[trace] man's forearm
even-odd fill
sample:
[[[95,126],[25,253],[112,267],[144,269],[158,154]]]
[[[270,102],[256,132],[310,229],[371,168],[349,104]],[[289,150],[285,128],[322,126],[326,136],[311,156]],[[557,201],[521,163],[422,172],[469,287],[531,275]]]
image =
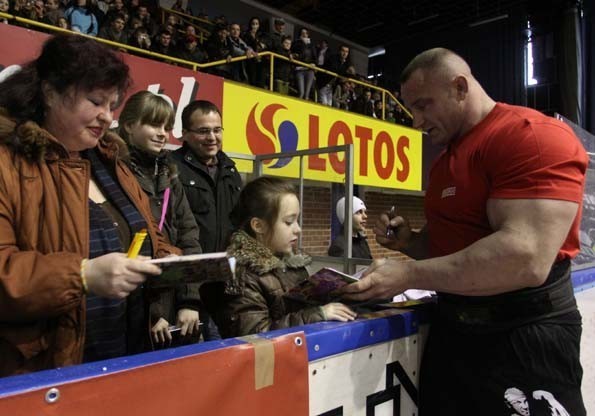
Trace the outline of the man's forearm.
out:
[[[542,284],[547,277],[547,273],[556,256],[546,260],[521,242],[513,241],[506,235],[495,233],[458,252],[447,256],[413,262],[408,262],[403,265],[411,282],[410,287],[416,288],[470,296],[485,296],[498,294]]]

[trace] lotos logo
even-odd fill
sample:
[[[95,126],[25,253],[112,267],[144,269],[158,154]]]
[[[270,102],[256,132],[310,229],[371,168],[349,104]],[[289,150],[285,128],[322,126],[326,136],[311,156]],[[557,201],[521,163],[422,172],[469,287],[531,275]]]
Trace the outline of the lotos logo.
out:
[[[261,111],[260,118],[260,128],[256,119],[256,110],[259,104],[257,102],[253,107],[248,118],[246,126],[246,135],[249,148],[254,155],[295,151],[298,143],[298,130],[294,123],[288,120],[282,121],[276,131],[273,120],[277,111],[282,109],[287,111],[287,107],[280,104],[271,104],[267,106]],[[292,158],[282,158],[269,168],[280,168],[285,166],[290,162]],[[263,161],[267,164],[272,161]]]

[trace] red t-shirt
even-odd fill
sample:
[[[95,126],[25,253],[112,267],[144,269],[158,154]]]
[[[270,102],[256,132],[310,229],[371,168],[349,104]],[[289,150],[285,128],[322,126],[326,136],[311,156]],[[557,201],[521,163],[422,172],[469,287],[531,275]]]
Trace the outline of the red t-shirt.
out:
[[[557,260],[574,257],[580,250],[578,233],[582,208],[582,198],[588,158],[582,145],[569,126],[562,122],[531,109],[497,103],[493,110],[478,124],[464,136],[452,142],[439,156],[432,167],[425,199],[425,211],[430,244],[430,256],[435,257],[454,253],[492,233],[486,211],[488,199],[551,199],[571,201],[579,203],[578,213],[568,235],[557,256]]]

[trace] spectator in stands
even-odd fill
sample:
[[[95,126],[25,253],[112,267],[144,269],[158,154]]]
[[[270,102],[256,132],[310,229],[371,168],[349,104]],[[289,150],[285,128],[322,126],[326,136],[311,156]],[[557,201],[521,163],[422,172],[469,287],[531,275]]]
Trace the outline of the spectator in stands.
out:
[[[178,177],[177,167],[164,147],[167,142],[175,120],[175,112],[169,103],[162,98],[145,90],[136,93],[129,98],[120,113],[118,133],[127,143],[130,154],[121,156],[134,175],[149,199],[153,216],[160,225],[162,232],[172,244],[182,250],[183,254],[197,254],[202,252],[199,242],[199,230],[185,195],[183,186]],[[194,333],[198,339],[199,308],[200,304],[199,287],[195,284],[183,284],[173,288],[154,290],[150,294],[150,301],[149,313],[151,321],[151,338],[154,343],[160,346],[170,344],[173,338],[167,328],[174,324],[181,328],[180,335],[190,340]]]
[[[46,20],[45,11],[45,5],[43,1],[44,0],[33,0],[33,7],[32,20],[34,20],[45,23],[49,24],[50,23]]]
[[[300,29],[300,37],[293,43],[292,50],[295,59],[313,65],[316,63],[316,50],[309,36],[309,31],[305,28]],[[301,66],[297,66],[295,69],[295,74],[299,98],[309,100],[311,88],[314,81],[314,70]]]
[[[172,5],[171,9],[180,13],[186,13],[183,7],[182,0],[176,0],[174,4]]]
[[[371,252],[367,240],[365,229],[367,217],[367,210],[363,201],[359,197],[353,196],[352,210],[353,214],[352,219],[352,258],[372,259]],[[336,204],[336,215],[342,227],[336,237],[332,242],[328,250],[328,255],[335,257],[343,257],[345,253],[346,243],[344,236],[345,204],[345,197],[341,197]]]
[[[219,24],[209,38],[206,47],[210,63],[211,62],[224,60],[228,62],[209,69],[209,72],[227,78],[231,78],[232,74],[232,68],[229,62],[232,56],[232,47],[229,39],[227,26]]]
[[[143,27],[142,22],[138,17],[131,17],[127,22],[126,29],[127,36],[129,41],[129,43],[132,38],[137,28]]]
[[[248,58],[252,58],[256,56],[256,54],[252,48],[248,46],[240,36],[241,34],[241,29],[239,23],[232,23],[230,26],[230,33],[228,41],[229,41],[231,48],[231,57],[247,56]],[[239,82],[247,81],[248,78],[245,69],[245,61],[238,62],[232,63],[232,79]]]
[[[56,26],[63,29],[70,29],[70,27],[68,21],[65,17],[62,16],[58,18],[58,20]]]
[[[282,43],[282,48],[278,53],[283,56],[287,57],[290,61],[283,59],[276,59],[274,66],[274,90],[282,94],[289,95],[289,86],[293,65],[290,60],[293,60],[293,55],[291,51],[291,46],[292,42],[290,36],[284,36]]]
[[[394,110],[388,110],[386,113],[385,121],[393,123],[395,123],[397,122],[396,119],[394,115]]]
[[[242,181],[233,161],[222,151],[223,133],[221,114],[217,106],[208,101],[198,100],[190,103],[182,112],[183,146],[171,154],[178,166],[180,178],[193,213],[200,230],[200,242],[203,252],[207,253],[225,251],[232,231],[229,216],[239,197]],[[208,311],[214,313],[221,302],[223,290],[220,284],[208,283],[201,286],[201,297]]]
[[[373,117],[374,113],[374,103],[372,99],[372,93],[370,89],[365,89],[363,95],[357,98],[353,106],[353,111],[362,114]]]
[[[316,77],[316,86],[318,90],[318,102],[324,105],[331,106],[332,104],[332,84],[333,79],[332,75],[320,72],[317,72]],[[317,48],[317,66],[324,69],[329,70],[330,60],[330,52],[328,46],[328,42],[325,40],[321,40]]]
[[[45,6],[46,12],[45,14],[47,22],[52,25],[57,26],[58,20],[59,18],[64,16],[64,11],[61,6],[60,2],[57,0],[46,0]]]
[[[171,43],[172,35],[170,31],[164,28],[160,30],[155,41],[153,42],[151,47],[151,51],[164,55],[174,55],[173,52],[174,48]]]
[[[268,43],[268,48],[270,51],[278,53],[282,51],[283,47],[282,43],[286,36],[284,32],[286,21],[282,18],[278,17],[274,19],[273,24],[274,28],[272,32],[269,36]]]
[[[0,0],[0,12],[9,14],[10,7],[9,0]],[[0,23],[3,23],[8,24],[8,19],[6,18],[0,17]]]
[[[75,0],[72,6],[65,10],[65,14],[70,26],[71,30],[92,36],[97,36],[99,28],[98,20],[91,10],[88,6],[88,0]]]
[[[203,48],[199,45],[196,37],[192,35],[187,35],[182,45],[178,48],[176,56],[181,59],[193,62],[199,63],[203,63],[207,62],[207,55]]]
[[[123,44],[128,44],[128,38],[126,33],[124,29],[125,23],[125,18],[122,14],[118,14],[110,23],[109,21],[109,26],[105,26],[100,29],[99,33],[99,37],[115,42]]]
[[[267,50],[266,36],[260,31],[260,21],[258,17],[252,17],[249,22],[249,29],[243,34],[242,38],[250,48],[258,54],[259,53]],[[265,78],[266,71],[264,67],[264,63],[259,56],[246,61],[246,71],[248,78],[250,84],[261,88],[265,88],[266,76]]]
[[[150,14],[146,5],[140,5],[132,12],[132,17],[137,17],[142,23],[142,24],[147,30],[151,38],[156,35],[158,30],[158,26],[152,18]]]
[[[130,259],[125,254],[135,232],[146,228],[148,236],[140,255],[157,257],[180,252],[165,242],[154,223],[147,198],[129,170],[118,157],[125,145],[117,135],[108,132],[114,110],[130,83],[128,67],[117,54],[100,43],[82,36],[58,35],[45,42],[39,57],[0,83],[0,165],[2,181],[0,188],[0,320],[3,324],[0,330],[0,375],[8,375],[64,366],[140,352],[145,348],[148,320],[145,314],[142,285],[147,275],[159,275],[159,268],[141,259]]]
[[[147,50],[147,51],[151,50],[151,40],[148,32],[146,28],[141,26],[136,29],[133,34],[129,39],[129,45],[140,49]],[[147,56],[145,55],[139,55],[142,56]]]
[[[185,35],[188,36],[193,35],[191,36],[197,37],[196,27],[194,25],[190,24],[187,24],[185,28]]]
[[[106,21],[112,21],[116,16],[120,14],[125,13],[128,15],[129,13],[128,9],[124,6],[124,1],[122,0],[113,0],[113,1],[110,5],[105,17]]]
[[[323,306],[313,306],[301,303],[293,302],[282,295],[290,289],[307,280],[309,274],[306,268],[311,262],[311,258],[306,255],[293,253],[301,229],[298,223],[300,207],[294,186],[284,179],[269,177],[260,177],[246,185],[240,196],[238,204],[232,213],[232,222],[238,231],[233,234],[227,253],[236,258],[236,277],[241,283],[241,293],[236,295],[227,295],[218,312],[221,322],[220,329],[224,337],[234,337],[328,320],[350,321],[355,319],[356,313],[342,303],[330,303]]]
[[[379,101],[374,101],[373,106],[374,110],[373,113],[373,117],[379,119],[383,119],[383,110],[384,106],[382,100],[377,100]]]
[[[35,16],[33,8],[33,4],[34,4],[32,0],[14,0],[11,13],[18,17],[22,17],[28,19],[34,20]]]
[[[335,87],[335,91],[333,95],[333,106],[345,110],[350,110],[353,102],[355,101],[352,85],[349,81],[344,79],[339,81]]]

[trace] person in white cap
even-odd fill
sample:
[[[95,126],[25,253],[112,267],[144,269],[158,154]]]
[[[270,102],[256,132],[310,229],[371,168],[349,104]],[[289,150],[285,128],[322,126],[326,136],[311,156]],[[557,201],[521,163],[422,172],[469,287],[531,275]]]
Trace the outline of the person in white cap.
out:
[[[367,210],[363,201],[359,198],[354,196],[352,206],[353,210],[352,223],[352,258],[357,258],[372,259],[372,257],[365,233],[365,228],[367,217]],[[344,229],[341,226],[341,230],[337,236],[332,242],[328,250],[329,256],[340,257],[344,257],[345,247]],[[336,214],[341,225],[344,225],[345,209],[345,197],[341,197],[336,204]]]

